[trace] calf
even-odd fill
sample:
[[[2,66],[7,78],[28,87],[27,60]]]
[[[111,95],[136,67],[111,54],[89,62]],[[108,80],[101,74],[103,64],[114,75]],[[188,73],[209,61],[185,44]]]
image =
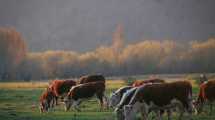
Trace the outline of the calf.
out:
[[[85,99],[90,98],[94,96],[95,94],[96,96],[99,100],[101,107],[102,109],[103,105],[103,99],[105,96],[104,97],[105,88],[105,84],[102,82],[89,82],[91,83],[82,84],[72,87],[67,95],[64,100],[66,107],[66,111],[70,109],[71,105],[77,110],[80,111],[78,108],[78,106],[84,98]]]
[[[130,86],[124,86],[126,87],[122,87],[117,90],[111,94],[109,101],[109,107],[114,107],[118,104],[119,104],[120,101],[124,93],[125,93],[132,88],[134,87]]]
[[[40,112],[48,112],[49,108],[53,107],[53,106],[54,102],[53,104],[54,96],[53,92],[52,92],[48,90],[47,90],[43,92],[40,98]]]
[[[124,106],[124,110],[125,120],[133,120],[136,112],[141,112],[143,117],[147,120],[148,113],[151,111],[155,111],[160,119],[160,115],[159,111],[162,110],[169,109],[176,106],[177,105],[180,109],[180,114],[179,119],[181,119],[185,110],[189,113],[193,112],[192,111],[192,87],[190,83],[186,81],[180,81],[171,83],[155,84],[150,84],[139,87],[136,91],[128,105]]]
[[[133,87],[137,87],[148,83],[165,83],[165,81],[164,80],[155,78],[155,79],[139,80],[135,81],[132,85]]]
[[[71,87],[76,85],[76,81],[72,80],[55,80],[51,82],[48,88],[50,92],[51,91],[54,95],[55,96],[54,100],[56,105],[57,105],[57,99],[61,97],[63,98],[63,97],[67,95],[67,94],[71,88]]]
[[[104,82],[105,84],[105,79],[103,75],[86,75],[88,76],[84,76],[79,79],[78,83],[81,84],[92,82]]]
[[[197,112],[200,113],[202,112],[203,106],[204,104],[209,103],[210,107],[210,115],[212,112],[213,107],[213,103],[215,100],[215,93],[214,95],[215,87],[215,80],[209,80],[211,81],[204,82],[200,85],[200,89],[197,100],[195,103],[195,107],[197,108]]]

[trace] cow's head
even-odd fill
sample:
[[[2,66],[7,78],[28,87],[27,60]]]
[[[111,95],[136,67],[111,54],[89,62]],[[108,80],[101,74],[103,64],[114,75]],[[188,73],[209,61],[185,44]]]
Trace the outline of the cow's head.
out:
[[[137,102],[133,105],[125,105],[123,109],[124,109],[124,112],[125,120],[134,120],[137,114],[137,113],[141,112],[142,107],[143,105],[142,104],[144,103]]]
[[[40,104],[39,108],[41,113],[44,112],[48,112],[49,106],[48,101],[46,100],[44,100],[40,102]]]
[[[119,93],[115,92],[113,92],[110,97],[109,102],[109,107],[114,107],[119,103],[121,99],[121,95]]]
[[[64,99],[65,109],[65,111],[68,111],[72,105],[74,100],[71,98],[72,97],[67,95]]]
[[[192,102],[194,107],[195,113],[196,114],[200,114],[202,112],[203,108],[203,102],[197,100],[193,100],[193,102]]]

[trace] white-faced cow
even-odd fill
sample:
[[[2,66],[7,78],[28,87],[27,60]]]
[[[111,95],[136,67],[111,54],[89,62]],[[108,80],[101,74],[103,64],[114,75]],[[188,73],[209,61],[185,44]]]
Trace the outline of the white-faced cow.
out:
[[[72,106],[77,110],[80,111],[80,109],[78,109],[78,107],[82,100],[92,98],[90,97],[96,96],[99,100],[101,107],[102,108],[103,108],[103,104],[105,95],[104,96],[105,88],[105,84],[102,82],[89,82],[91,83],[82,84],[72,87],[67,95],[64,100],[66,107],[66,111],[70,109],[71,105]]]
[[[183,115],[183,114],[186,110],[189,114],[191,113],[193,109],[192,102],[192,87],[190,83],[186,81],[178,81],[176,82],[169,83],[157,84],[145,85],[138,88],[132,98],[128,105],[124,106],[124,110],[125,120],[133,120],[136,114],[136,113],[140,112],[142,115],[144,119],[148,119],[148,114],[150,111],[154,111],[158,116],[159,120],[160,118],[160,110],[167,110],[173,107],[178,107],[180,111],[180,114],[179,119],[181,119]]]

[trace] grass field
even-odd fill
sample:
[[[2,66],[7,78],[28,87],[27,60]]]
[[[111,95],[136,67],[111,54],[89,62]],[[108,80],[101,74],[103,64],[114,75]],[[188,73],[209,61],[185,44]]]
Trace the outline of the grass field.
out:
[[[108,110],[99,111],[99,104],[97,104],[97,101],[94,97],[90,100],[86,101],[81,104],[81,112],[76,112],[72,110],[71,110],[67,112],[64,111],[63,105],[60,105],[56,107],[48,113],[43,113],[42,115],[39,111],[38,106],[39,95],[40,96],[43,90],[44,90],[48,83],[44,82],[23,83],[18,83],[12,82],[14,83],[0,83],[0,119],[3,120],[62,120],[60,119],[67,120],[112,120],[116,119],[112,109]],[[109,95],[111,91],[115,90],[121,86],[125,85],[124,81],[119,80],[113,81],[113,80],[107,82],[107,89],[106,94]],[[215,112],[213,112],[214,114],[210,116],[204,113],[200,115],[194,115],[193,118],[195,120],[215,120]],[[195,84],[194,87],[194,93],[198,93],[198,88]],[[174,118],[174,120],[176,116],[175,114]]]

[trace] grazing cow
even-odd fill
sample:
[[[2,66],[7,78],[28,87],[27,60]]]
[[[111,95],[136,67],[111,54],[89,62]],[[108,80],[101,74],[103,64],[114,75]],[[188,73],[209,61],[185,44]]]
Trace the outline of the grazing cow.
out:
[[[197,112],[200,113],[202,112],[203,106],[204,104],[209,103],[210,107],[210,115],[212,112],[213,107],[213,103],[215,100],[215,93],[214,95],[215,89],[215,80],[210,80],[206,82],[205,82],[200,85],[200,89],[197,100],[195,103],[195,107],[197,108]]]
[[[80,78],[78,83],[81,84],[92,82],[96,82],[100,81],[105,83],[105,79],[103,75],[86,75],[88,76],[83,76]]]
[[[133,88],[128,90],[125,94],[124,93],[122,98],[121,98],[120,102],[117,106],[115,110],[115,111],[117,115],[117,119],[120,120],[124,120],[125,118],[123,114],[124,112],[123,107],[128,104],[129,104],[129,103],[131,99],[138,87],[133,87]],[[161,84],[159,83],[146,83],[149,84]],[[164,111],[161,111],[162,114]]]
[[[133,87],[137,87],[148,83],[165,83],[165,81],[164,80],[155,78],[155,79],[139,80],[135,81],[132,85]]]
[[[119,104],[120,101],[124,93],[125,93],[132,88],[134,87],[130,86],[124,86],[126,87],[122,87],[117,90],[111,94],[109,101],[109,107],[114,107],[118,104]]]
[[[56,105],[57,105],[57,100],[58,98],[66,96],[69,91],[71,88],[71,87],[76,85],[76,81],[72,80],[55,80],[51,82],[48,88],[49,90],[50,91],[54,94],[55,98],[54,100]]]
[[[125,120],[133,120],[135,115],[137,112],[141,112],[142,116],[146,119],[148,118],[148,113],[151,111],[155,111],[158,116],[159,119],[160,117],[160,110],[170,109],[170,108],[178,106],[180,111],[180,114],[179,119],[181,119],[183,115],[183,114],[186,110],[189,114],[192,112],[192,87],[190,83],[186,81],[178,81],[176,82],[159,84],[155,84],[145,85],[138,88],[132,98],[128,105],[124,106],[124,110]]]
[[[47,90],[43,92],[40,98],[40,112],[48,112],[49,108],[53,107],[53,103],[54,105],[53,101],[55,97],[53,93],[54,92],[52,92],[48,90]]]
[[[82,84],[72,87],[67,95],[64,100],[66,106],[65,106],[66,111],[70,109],[71,105],[77,110],[80,111],[78,108],[78,106],[84,98],[85,99],[90,98],[94,96],[95,94],[96,96],[99,100],[101,107],[102,109],[103,105],[103,99],[105,96],[104,97],[105,88],[105,84],[102,82],[89,82],[91,83]]]

